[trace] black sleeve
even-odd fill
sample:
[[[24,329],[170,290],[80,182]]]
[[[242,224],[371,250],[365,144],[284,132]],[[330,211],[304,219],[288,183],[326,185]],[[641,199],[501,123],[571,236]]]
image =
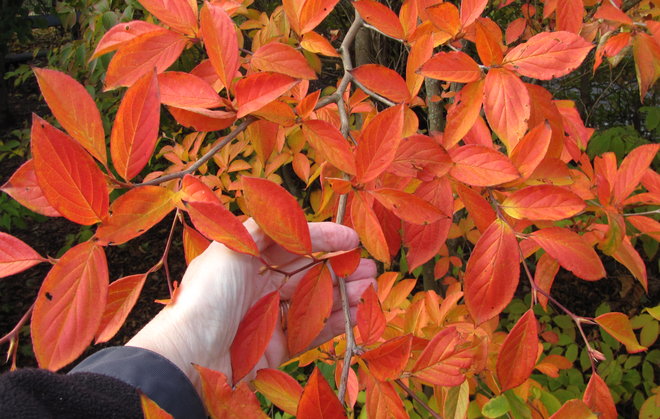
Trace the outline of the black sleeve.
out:
[[[137,388],[176,418],[206,418],[203,405],[194,387],[182,371],[167,359],[151,351],[133,347],[113,347],[99,351],[83,361],[66,376],[39,369],[25,369],[0,376],[0,418],[142,418],[142,413]]]

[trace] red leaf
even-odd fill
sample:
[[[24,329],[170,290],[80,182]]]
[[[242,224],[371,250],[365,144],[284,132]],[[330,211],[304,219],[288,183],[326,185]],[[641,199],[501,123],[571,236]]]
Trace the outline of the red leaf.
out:
[[[31,141],[35,172],[39,186],[49,203],[64,217],[79,224],[88,225],[96,223],[106,216],[108,210],[109,198],[104,175],[90,156],[75,140],[52,126],[38,116],[33,114]]]
[[[33,266],[46,261],[42,257],[27,244],[15,237],[6,233],[0,232],[0,278],[6,277],[23,271]]]
[[[263,72],[265,73],[254,73],[240,79],[235,86],[235,95],[238,106],[237,119],[258,110],[276,99],[297,84],[299,81],[283,74]]]
[[[113,202],[110,208],[111,215],[103,221],[97,230],[96,237],[105,244],[109,243],[117,245],[124,243],[142,234],[160,221],[174,208],[173,193],[168,189],[158,186],[142,186],[130,190]]]
[[[202,397],[205,405],[212,419],[221,419],[233,417],[239,414],[241,418],[247,419],[260,418],[266,418],[265,414],[261,410],[259,402],[254,393],[247,387],[247,383],[243,382],[239,383],[234,392],[227,381],[227,377],[221,372],[212,370],[199,365],[193,364],[193,365],[200,375],[202,386]]]
[[[527,131],[527,122],[530,116],[530,98],[525,84],[513,73],[503,68],[493,68],[487,73],[484,90],[484,109],[488,122],[492,129],[504,143],[508,150],[512,150]]]
[[[418,39],[411,45],[406,65],[406,72],[405,76],[406,82],[411,99],[415,97],[419,91],[424,81],[424,77],[418,73],[418,69],[427,61],[430,59],[433,53],[433,41],[430,35],[424,35]]]
[[[289,375],[279,370],[268,368],[258,370],[256,377],[252,382],[257,390],[280,409],[292,415],[295,415],[303,389],[297,381]]]
[[[552,130],[550,125],[546,121],[531,129],[513,149],[510,154],[511,161],[520,173],[523,179],[529,178],[547,154],[552,136]]]
[[[495,212],[490,204],[483,196],[472,189],[459,183],[456,186],[456,190],[463,204],[472,218],[477,229],[482,233],[488,228],[497,217]]]
[[[157,73],[162,73],[178,59],[184,49],[189,43],[189,38],[166,29],[160,29],[141,34],[123,45],[112,58],[108,66],[105,81],[105,86],[107,90],[113,89],[122,86],[131,86],[143,76],[148,73],[152,73],[155,67]]]
[[[484,10],[488,2],[487,0],[462,0],[461,5],[460,12],[460,16],[461,22],[464,28],[468,26],[478,18]]]
[[[434,336],[432,340],[427,344],[423,351],[419,356],[412,370],[413,375],[421,380],[434,385],[445,386],[455,386],[461,384],[465,379],[465,372],[472,363],[474,357],[471,350],[467,349],[458,349],[456,348],[464,342],[454,326],[444,329]]]
[[[436,141],[429,137],[424,135],[417,134],[405,138],[401,141],[394,160],[388,170],[390,172],[402,177],[421,177],[442,177],[448,172],[452,165],[452,161],[447,153]]]
[[[380,95],[391,100],[396,103],[408,102],[411,98],[406,83],[400,75],[395,71],[381,65],[375,64],[365,64],[354,69],[350,72],[356,80],[367,88]],[[359,0],[362,2],[371,0]]]
[[[449,52],[441,52],[436,54],[423,65],[419,71],[423,76],[450,82],[467,83],[476,81],[482,78],[483,74],[477,63],[468,55],[459,51],[453,51]]]
[[[390,256],[386,239],[382,228],[377,218],[372,206],[372,201],[364,202],[368,197],[361,192],[356,192],[353,196],[350,213],[353,226],[358,234],[362,243],[368,252],[376,259],[385,263],[389,262]]]
[[[160,99],[162,104],[168,105],[180,108],[212,108],[220,106],[223,104],[219,96],[212,87],[204,80],[190,73],[170,71],[158,75],[158,83],[160,91]]]
[[[348,276],[354,272],[357,268],[360,262],[361,250],[360,248],[356,248],[347,252],[331,257],[329,261],[333,270],[338,277],[344,277]]]
[[[0,191],[5,192],[25,207],[37,213],[51,217],[58,217],[62,215],[50,205],[47,200],[38,184],[34,168],[34,162],[31,158],[21,165],[5,184],[0,187]]]
[[[508,52],[504,59],[504,67],[525,76],[542,80],[548,80],[568,74],[579,67],[593,46],[577,34],[568,32],[541,32],[531,38],[526,42],[515,47]],[[566,0],[570,3],[578,3],[580,1]]]
[[[155,72],[148,72],[126,91],[118,110],[112,130],[110,144],[111,154],[114,166],[120,176],[126,180],[132,179],[145,167],[152,155],[158,139],[158,133],[160,118],[160,105],[159,88]]]
[[[517,179],[519,175],[516,169],[508,158],[494,149],[479,145],[466,145],[450,150],[450,155],[455,164],[450,171],[451,176],[460,181],[473,186],[492,186],[508,182]]]
[[[108,268],[103,248],[88,240],[71,248],[60,258],[47,275],[42,284],[37,297],[32,315],[31,326],[31,334],[34,352],[40,367],[55,371],[75,360],[91,342],[99,326],[106,303],[108,287]]]
[[[568,31],[568,33],[578,34],[582,26],[583,18],[585,13],[583,0],[557,0],[556,13],[556,25],[558,30],[563,31]]]
[[[614,180],[612,202],[616,204],[620,203],[626,198],[636,189],[644,174],[657,155],[660,148],[660,144],[647,144],[636,148],[627,155],[622,162],[620,167],[617,172]]]
[[[660,55],[660,43],[654,38],[642,32],[637,32],[633,38],[633,55],[635,59],[635,68],[640,94],[640,102],[643,102],[647,92],[655,83],[660,75],[660,71],[658,71],[658,62]]]
[[[594,15],[594,19],[604,19],[619,23],[628,25],[632,25],[633,23],[632,19],[628,15],[618,8],[609,2],[603,2]]]
[[[460,141],[470,130],[474,125],[480,113],[483,101],[484,83],[482,79],[474,82],[466,84],[457,95],[453,106],[450,107],[447,114],[447,122],[445,128],[443,139],[443,143],[445,147],[450,149]]]
[[[479,239],[467,263],[464,279],[464,286],[466,305],[476,324],[484,322],[499,314],[511,300],[518,284],[520,268],[520,255],[514,231],[503,221],[497,218]]]
[[[386,320],[376,293],[373,286],[369,286],[363,293],[357,307],[357,327],[359,331],[360,341],[359,343],[363,345],[369,345],[376,342],[382,335],[386,326]]]
[[[502,202],[501,207],[507,214],[516,219],[545,220],[553,220],[557,221],[569,218],[579,213],[586,207],[586,203],[581,198],[570,191],[562,187],[550,185],[536,185],[527,187],[518,190],[511,194]]]
[[[385,342],[378,347],[364,353],[360,358],[368,363],[369,371],[378,381],[385,381],[399,378],[410,356],[413,336],[409,334],[408,335],[396,337]]]
[[[393,212],[396,216],[405,221],[413,224],[426,225],[434,222],[445,216],[438,208],[419,197],[396,189],[384,188],[369,191],[384,207]]]
[[[304,389],[297,408],[296,417],[303,419],[328,419],[345,418],[346,414],[343,407],[325,379],[323,377],[318,368],[315,368],[310,377]]]
[[[540,246],[552,257],[558,261],[561,266],[570,271],[580,278],[590,281],[595,281],[605,276],[605,271],[601,261],[593,248],[587,245],[580,235],[563,228],[557,227],[549,227],[534,232],[529,236],[533,241]]]
[[[168,109],[178,123],[184,126],[192,128],[197,131],[204,132],[221,130],[230,126],[236,119],[236,114],[233,112],[229,112],[218,110],[210,110],[202,108],[184,108],[168,107]]]
[[[234,23],[221,5],[206,2],[202,8],[199,19],[204,40],[204,47],[219,78],[223,85],[228,91],[240,65],[240,58],[238,52],[238,40]]]
[[[319,264],[310,269],[299,282],[291,299],[291,304],[287,316],[287,339],[289,354],[293,355],[298,354],[306,350],[323,329],[332,310],[333,299],[332,280],[329,270],[324,264]]]
[[[369,0],[359,0],[352,3],[363,19],[367,22],[375,27],[380,31],[389,36],[396,39],[404,39],[404,31],[400,21],[396,14],[388,7],[375,1]]]
[[[312,247],[306,218],[302,210],[293,196],[282,187],[271,181],[265,179],[243,176],[242,180],[243,192],[248,211],[265,233],[281,246],[293,253],[304,255],[311,253]]]
[[[96,333],[96,337],[95,344],[106,342],[116,335],[123,324],[137,301],[148,274],[138,274],[121,278],[111,283],[108,289],[108,293],[107,300],[100,324]]]
[[[53,114],[64,129],[94,157],[105,165],[107,160],[104,132],[100,114],[94,101],[85,88],[70,76],[58,71],[46,69],[33,68],[42,94]]]
[[[237,382],[245,376],[256,366],[257,362],[261,359],[272,336],[280,311],[280,298],[279,291],[273,291],[260,299],[247,311],[240,324],[230,348],[232,371],[232,381]]]
[[[195,36],[197,31],[197,3],[186,0],[139,0],[142,6],[166,25],[175,30],[187,35]]]
[[[538,348],[538,323],[531,308],[523,315],[509,333],[501,347],[497,360],[497,376],[500,382],[502,392],[517,387],[526,381],[530,376],[536,363]]]
[[[372,119],[364,129],[358,140],[358,144],[355,155],[356,163],[356,171],[357,175],[356,180],[360,183],[366,183],[378,177],[393,161],[398,147],[402,137],[403,123],[403,109],[402,105],[397,105],[382,112]]]
[[[637,353],[649,349],[641,345],[640,345],[633,331],[629,318],[625,314],[616,312],[610,312],[597,317],[594,320],[597,324],[618,341],[624,344],[628,353]]]
[[[94,59],[105,54],[116,50],[133,39],[142,34],[154,31],[162,30],[162,27],[148,22],[137,20],[118,23],[105,33],[97,45],[95,50],[90,59]]]
[[[384,417],[398,419],[410,419],[405,409],[401,398],[394,387],[394,384],[390,382],[382,382],[372,378],[368,381],[366,389],[366,401],[365,405],[368,416],[375,418]]]
[[[294,78],[312,80],[317,78],[315,71],[310,66],[308,62],[301,53],[289,45],[278,42],[270,42],[255,51],[250,60],[250,64],[257,70],[274,72],[284,74]]]
[[[592,375],[586,388],[582,399],[589,408],[601,419],[617,419],[618,417],[617,411],[614,403],[613,398],[608,386],[602,378],[595,372]]]
[[[348,142],[334,126],[327,122],[322,120],[308,120],[303,123],[302,128],[304,136],[314,149],[324,157],[329,163],[348,174],[354,175],[356,171],[355,160],[353,153]]]

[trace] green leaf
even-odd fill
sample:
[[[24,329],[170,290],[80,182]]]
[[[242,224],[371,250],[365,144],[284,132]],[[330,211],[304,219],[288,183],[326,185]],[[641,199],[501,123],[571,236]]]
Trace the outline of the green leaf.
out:
[[[550,415],[554,414],[562,405],[558,398],[551,393],[544,391],[541,394],[540,399],[548,411]]]
[[[482,409],[482,415],[488,418],[497,418],[507,413],[510,409],[509,403],[505,395],[501,395],[492,399],[485,404]]]
[[[526,404],[523,400],[514,393],[513,390],[509,390],[504,393],[510,407],[510,411],[511,415],[514,419],[531,419],[532,417],[530,408]]]
[[[658,337],[659,331],[659,322],[653,319],[644,325],[641,330],[640,337],[640,344],[643,346],[650,347],[654,344]]]

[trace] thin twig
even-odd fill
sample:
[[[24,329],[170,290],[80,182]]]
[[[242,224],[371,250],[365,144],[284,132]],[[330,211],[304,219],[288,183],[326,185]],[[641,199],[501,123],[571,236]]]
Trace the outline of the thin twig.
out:
[[[436,412],[425,402],[421,399],[406,385],[405,385],[401,379],[394,379],[395,383],[400,386],[403,390],[422,406],[426,410],[431,414],[431,416],[437,419],[442,419],[442,416]]]
[[[165,273],[169,291],[171,299],[173,296],[174,290],[169,269],[168,258],[169,253],[173,237],[174,230],[178,221],[179,209],[177,208],[170,230],[163,254],[161,258],[162,264],[164,268]]]
[[[188,174],[192,173],[213,157],[219,150],[234,139],[250,125],[258,119],[250,115],[246,117],[244,121],[225,137],[201,157],[192,165],[188,168],[179,172],[171,173],[143,183],[132,185],[134,187],[149,185],[157,185],[170,180],[181,178]]]
[[[360,82],[357,79],[353,78],[353,82],[368,95],[381,102],[386,105],[391,107],[396,105],[397,104],[384,97],[374,92],[365,86]]]
[[[17,336],[23,326],[28,320],[35,306],[36,300],[31,306],[25,313],[17,323],[14,328],[0,339],[0,345],[2,345],[16,336]]]

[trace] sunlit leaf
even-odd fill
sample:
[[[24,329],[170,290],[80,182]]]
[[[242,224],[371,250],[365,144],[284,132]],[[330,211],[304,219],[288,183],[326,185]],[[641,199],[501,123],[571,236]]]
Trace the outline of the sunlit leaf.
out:
[[[13,198],[25,207],[39,214],[45,215],[49,217],[60,217],[61,215],[57,210],[50,205],[37,181],[37,176],[34,172],[34,160],[30,159],[21,165],[5,184],[0,187],[0,190]]]
[[[258,370],[256,377],[252,382],[258,391],[279,408],[292,415],[295,415],[297,408],[303,389],[297,381],[289,375],[279,370],[268,368]]]
[[[625,314],[616,312],[610,312],[597,317],[593,320],[608,333],[617,340],[625,345],[626,349],[629,353],[636,353],[647,350],[647,348],[639,344],[638,340],[633,331],[629,318]]]
[[[345,418],[346,414],[343,407],[327,382],[323,377],[318,368],[315,368],[310,376],[304,389],[297,408],[296,417],[303,419],[330,419]]]
[[[313,148],[334,166],[348,174],[355,174],[355,160],[352,151],[348,142],[332,124],[322,120],[308,120],[303,123],[302,127],[303,133]]]
[[[273,101],[297,84],[300,81],[283,74],[266,72],[261,72],[252,74],[242,78],[236,83],[235,90],[235,94],[238,105],[238,110],[237,117],[239,118],[256,111]]]
[[[491,148],[479,145],[466,145],[450,150],[450,155],[455,164],[450,171],[451,176],[460,181],[473,186],[492,186],[508,182],[517,179],[519,176],[518,172],[511,162],[506,156]]]
[[[396,103],[401,103],[406,102],[411,98],[406,83],[400,75],[393,70],[378,64],[364,64],[351,71],[352,76],[359,82],[372,91],[391,100]],[[362,1],[370,1],[368,0],[359,0]]]
[[[380,416],[397,419],[408,419],[409,417],[405,409],[401,398],[394,388],[394,384],[390,382],[382,382],[372,378],[367,382],[366,395],[366,399],[365,406],[369,416],[375,418]]]
[[[386,327],[386,320],[376,293],[373,286],[369,286],[363,293],[357,308],[357,326],[360,333],[360,343],[366,345],[374,343],[380,338]]]
[[[426,225],[434,222],[445,216],[439,209],[428,202],[415,195],[404,192],[396,189],[385,188],[382,188],[371,191],[371,194],[386,208],[391,211],[398,217],[405,221],[415,224]]]
[[[403,123],[403,107],[400,105],[388,109],[380,113],[369,122],[362,132],[358,140],[358,144],[355,155],[356,163],[357,181],[361,183],[369,182],[377,177],[391,164],[393,160],[402,137]]]
[[[551,126],[545,122],[531,129],[516,145],[510,153],[510,160],[520,173],[523,179],[528,179],[546,156],[550,145],[552,134]]]
[[[202,36],[204,41],[204,45],[212,65],[215,69],[220,81],[228,91],[240,65],[239,58],[238,41],[233,22],[220,4],[213,4],[207,2],[202,9],[200,15],[200,21]]]
[[[182,108],[212,108],[220,106],[223,104],[219,96],[212,87],[204,80],[192,74],[184,72],[169,71],[158,75],[158,83],[160,91],[160,99],[162,104]]]
[[[250,64],[255,68],[261,71],[267,71],[281,73],[294,78],[307,79],[317,79],[315,71],[310,66],[308,62],[302,54],[291,46],[278,42],[270,42],[255,51],[250,60]]]
[[[473,362],[473,354],[470,350],[456,347],[465,342],[454,327],[448,327],[436,334],[426,346],[418,358],[412,370],[413,375],[423,381],[434,385],[447,386],[455,386],[461,384],[465,379],[465,371]]]
[[[187,35],[195,36],[197,31],[197,3],[186,0],[139,0],[140,4],[147,10],[165,24],[171,28]]]
[[[374,258],[383,262],[388,262],[390,258],[387,242],[382,228],[372,206],[372,201],[369,201],[367,196],[362,193],[356,193],[353,197],[351,208],[351,218],[353,226],[358,234],[362,243],[366,249]]]
[[[363,19],[367,22],[372,25],[385,34],[393,38],[400,39],[404,39],[404,32],[400,21],[395,13],[388,7],[382,4],[372,0],[359,0],[352,3],[355,8]]]
[[[105,54],[116,50],[139,35],[153,31],[162,30],[162,27],[148,22],[137,20],[118,23],[105,33],[101,39],[97,44],[95,49],[90,59],[94,59]]]
[[[453,51],[449,52],[441,52],[434,55],[420,68],[419,72],[426,77],[437,79],[450,82],[467,83],[479,80],[483,75],[479,65],[468,55],[459,51]]]
[[[648,144],[637,147],[627,154],[617,172],[614,180],[612,200],[615,204],[619,203],[629,196],[637,187],[642,177],[653,161],[660,149],[660,144]]]
[[[361,355],[362,360],[366,361],[369,368],[369,372],[379,381],[393,380],[400,376],[410,356],[412,341],[412,335],[404,335],[386,341],[376,348],[368,351]]]
[[[40,255],[27,244],[15,237],[9,234],[0,232],[0,278],[6,277],[23,271],[35,265],[45,261]]]
[[[519,77],[504,68],[493,68],[488,73],[485,80],[484,93],[484,110],[489,124],[492,129],[505,144],[508,150],[512,150],[527,131],[527,123],[530,116],[530,98],[526,87]]]
[[[523,188],[516,191],[507,197],[501,204],[501,208],[509,215],[518,219],[543,220],[560,220],[569,218],[579,213],[586,207],[586,203],[578,196],[567,189],[558,186],[548,185],[536,185]]]
[[[457,96],[453,106],[449,110],[447,116],[447,121],[444,132],[443,143],[445,147],[450,148],[457,144],[469,131],[473,126],[477,119],[481,110],[483,99],[484,82],[481,80],[466,84],[461,90]]]

